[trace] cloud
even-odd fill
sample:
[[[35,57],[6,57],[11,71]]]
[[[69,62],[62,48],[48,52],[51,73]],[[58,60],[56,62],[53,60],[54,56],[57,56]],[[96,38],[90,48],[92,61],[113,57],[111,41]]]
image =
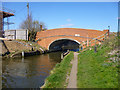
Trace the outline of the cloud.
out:
[[[120,19],[120,17],[117,18]]]
[[[68,22],[72,21],[70,20],[72,19],[67,19]]]
[[[68,24],[60,25],[62,27],[69,27],[75,25],[70,23],[71,21],[71,19],[66,19],[67,22],[70,22]]]
[[[67,27],[75,25],[73,24],[67,24],[63,25],[59,25],[62,27]]]

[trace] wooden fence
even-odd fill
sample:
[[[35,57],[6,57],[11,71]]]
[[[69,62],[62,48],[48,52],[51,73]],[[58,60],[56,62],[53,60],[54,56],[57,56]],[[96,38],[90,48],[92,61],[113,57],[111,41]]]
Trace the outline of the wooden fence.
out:
[[[82,42],[80,46],[79,46],[81,50],[81,46],[83,50],[84,48],[85,50],[85,48],[93,46],[97,44],[102,44],[103,41],[109,36],[109,32],[104,33],[106,34],[102,34],[102,35],[90,40],[86,40],[85,42]]]

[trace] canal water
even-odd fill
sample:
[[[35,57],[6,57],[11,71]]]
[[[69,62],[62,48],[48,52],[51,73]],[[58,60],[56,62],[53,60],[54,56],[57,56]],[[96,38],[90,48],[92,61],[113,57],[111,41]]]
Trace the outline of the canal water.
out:
[[[9,59],[7,59],[2,61],[2,88],[38,88],[44,84],[45,79],[49,76],[50,72],[54,67],[56,64],[57,63],[61,62],[61,52],[52,52],[54,53],[50,53],[41,55],[32,56],[23,58]]]

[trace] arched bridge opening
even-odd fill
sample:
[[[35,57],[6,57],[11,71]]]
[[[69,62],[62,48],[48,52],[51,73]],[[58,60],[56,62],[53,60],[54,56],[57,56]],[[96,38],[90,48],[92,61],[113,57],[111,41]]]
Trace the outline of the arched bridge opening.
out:
[[[70,39],[59,39],[54,41],[49,45],[48,49],[49,47],[49,51],[63,51],[70,50],[75,51],[79,51],[79,49],[80,43],[78,41]]]

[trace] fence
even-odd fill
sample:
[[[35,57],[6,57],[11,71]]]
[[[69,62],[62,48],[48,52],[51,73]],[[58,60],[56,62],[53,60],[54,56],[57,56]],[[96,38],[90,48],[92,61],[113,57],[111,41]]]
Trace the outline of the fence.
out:
[[[26,29],[20,29],[18,30],[5,30],[4,32],[5,38],[9,39],[13,39],[13,40],[17,39],[28,40],[28,30]]]
[[[86,47],[93,46],[97,44],[101,44],[105,39],[106,38],[109,36],[109,32],[104,33],[106,34],[102,34],[102,35],[95,38],[91,40],[88,40],[82,43],[81,42],[80,49],[82,46],[82,49],[85,49]]]

